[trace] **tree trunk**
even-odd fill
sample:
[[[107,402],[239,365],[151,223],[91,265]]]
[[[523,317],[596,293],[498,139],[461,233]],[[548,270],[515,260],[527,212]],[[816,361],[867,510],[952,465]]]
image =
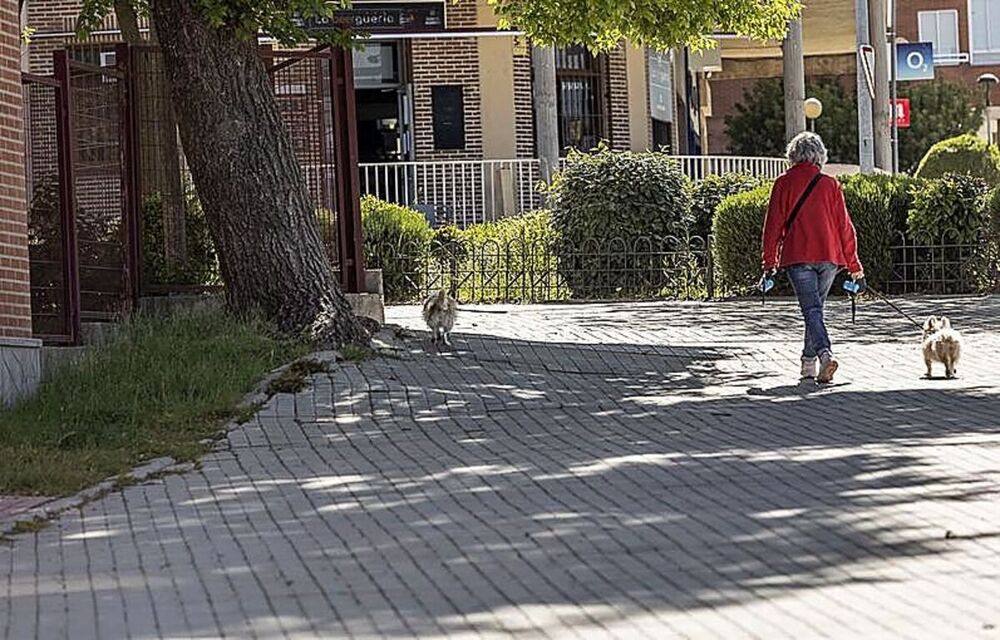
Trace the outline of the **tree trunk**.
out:
[[[137,14],[132,4],[131,0],[114,0],[114,10],[116,19],[124,42],[131,44],[138,44],[142,43],[142,38],[138,23]]]
[[[280,116],[253,34],[243,37],[226,28],[210,28],[188,0],[153,0],[152,13],[172,91],[172,98],[188,163],[213,236],[230,308],[239,313],[260,313],[285,333],[303,334],[323,344],[337,345],[365,341],[367,337],[338,286],[322,245],[312,203],[287,130]]]

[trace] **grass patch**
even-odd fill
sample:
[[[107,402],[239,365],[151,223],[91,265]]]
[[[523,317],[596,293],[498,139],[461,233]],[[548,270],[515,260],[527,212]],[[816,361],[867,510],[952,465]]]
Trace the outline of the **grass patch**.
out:
[[[16,521],[10,532],[11,535],[17,535],[33,533],[37,533],[43,530],[49,526],[49,521],[39,518],[35,518],[30,520],[22,520]]]
[[[348,362],[357,363],[365,361],[374,357],[374,351],[367,347],[354,344],[347,344],[339,351],[342,358]]]
[[[64,495],[126,471],[148,459],[165,456],[188,461],[208,449],[202,441],[212,436],[224,421],[240,416],[237,406],[244,395],[270,370],[307,353],[306,345],[274,337],[262,323],[237,320],[220,311],[205,310],[162,319],[138,317],[128,322],[116,342],[58,370],[35,396],[0,414],[0,494]]]
[[[294,362],[285,369],[279,376],[269,383],[267,391],[270,396],[279,393],[296,393],[306,388],[308,377],[314,374],[329,371],[328,365],[322,362],[308,359]]]

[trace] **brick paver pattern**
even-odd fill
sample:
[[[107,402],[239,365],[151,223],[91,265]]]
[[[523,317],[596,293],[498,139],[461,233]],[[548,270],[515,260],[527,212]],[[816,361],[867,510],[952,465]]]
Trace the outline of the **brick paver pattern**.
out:
[[[905,301],[914,313],[945,310],[965,334],[966,352],[958,381],[925,380],[916,329],[882,305],[865,305],[853,327],[844,303],[835,301],[828,315],[842,365],[839,385],[824,389],[797,382],[800,321],[791,303],[647,304],[509,307],[507,315],[462,313],[451,351],[435,352],[418,332],[407,355],[339,366],[297,395],[277,395],[253,421],[234,431],[195,471],[132,486],[66,514],[38,533],[17,536],[0,550],[0,630],[3,638],[158,638],[207,637],[296,638],[1000,638],[1000,298]],[[396,308],[389,320],[419,329],[417,309]]]

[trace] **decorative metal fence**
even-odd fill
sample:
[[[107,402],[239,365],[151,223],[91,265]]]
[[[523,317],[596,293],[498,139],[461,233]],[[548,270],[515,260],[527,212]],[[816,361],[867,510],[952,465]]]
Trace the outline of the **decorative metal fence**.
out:
[[[416,302],[435,290],[446,289],[462,303],[531,303],[583,300],[717,299],[751,295],[756,282],[728,282],[717,271],[710,248],[712,239],[667,237],[659,238],[648,237],[593,239],[573,243],[551,238],[476,241],[452,237],[442,243],[399,246],[368,246],[369,266],[382,269],[387,304]],[[962,294],[1000,292],[1000,250],[997,243],[917,245],[903,241],[891,249],[894,262],[890,274],[870,284],[890,294]]]
[[[659,298],[704,299],[713,295],[711,253],[702,239],[636,237],[632,238],[592,239],[578,242],[544,239],[485,240],[481,242],[451,241],[441,244],[369,247],[370,266],[382,269],[386,301],[390,303],[413,302],[438,289],[446,289],[464,303],[519,303],[573,300],[629,300]]]
[[[1000,291],[1000,238],[983,238],[975,243],[956,243],[945,238],[934,244],[914,243],[901,236],[899,243],[892,248],[893,260],[892,275],[884,285],[888,291],[898,294],[945,294],[994,293]]]

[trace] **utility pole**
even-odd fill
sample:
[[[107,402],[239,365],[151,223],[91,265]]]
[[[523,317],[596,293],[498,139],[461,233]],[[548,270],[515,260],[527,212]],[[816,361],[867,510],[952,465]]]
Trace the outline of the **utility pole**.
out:
[[[889,49],[887,45],[887,0],[869,0],[870,36],[875,55],[874,77],[875,81],[875,98],[873,106],[874,153],[876,167],[888,172],[892,170],[893,157],[892,152],[890,98],[890,80]]]
[[[802,25],[801,19],[789,21],[787,35],[782,43],[784,95],[785,129],[786,142],[791,140],[797,134],[805,130],[806,124],[804,111],[805,89]]]
[[[554,47],[543,47],[533,46],[532,50],[533,82],[533,91],[535,114],[537,152],[541,165],[542,179],[546,182],[550,181],[553,175],[558,169],[560,152],[558,126],[555,51]]]
[[[869,27],[868,0],[855,0],[857,56],[857,102],[859,158],[861,173],[866,175],[874,172],[874,138],[872,115],[872,100],[864,70],[864,62],[861,51],[862,47],[870,44]]]

